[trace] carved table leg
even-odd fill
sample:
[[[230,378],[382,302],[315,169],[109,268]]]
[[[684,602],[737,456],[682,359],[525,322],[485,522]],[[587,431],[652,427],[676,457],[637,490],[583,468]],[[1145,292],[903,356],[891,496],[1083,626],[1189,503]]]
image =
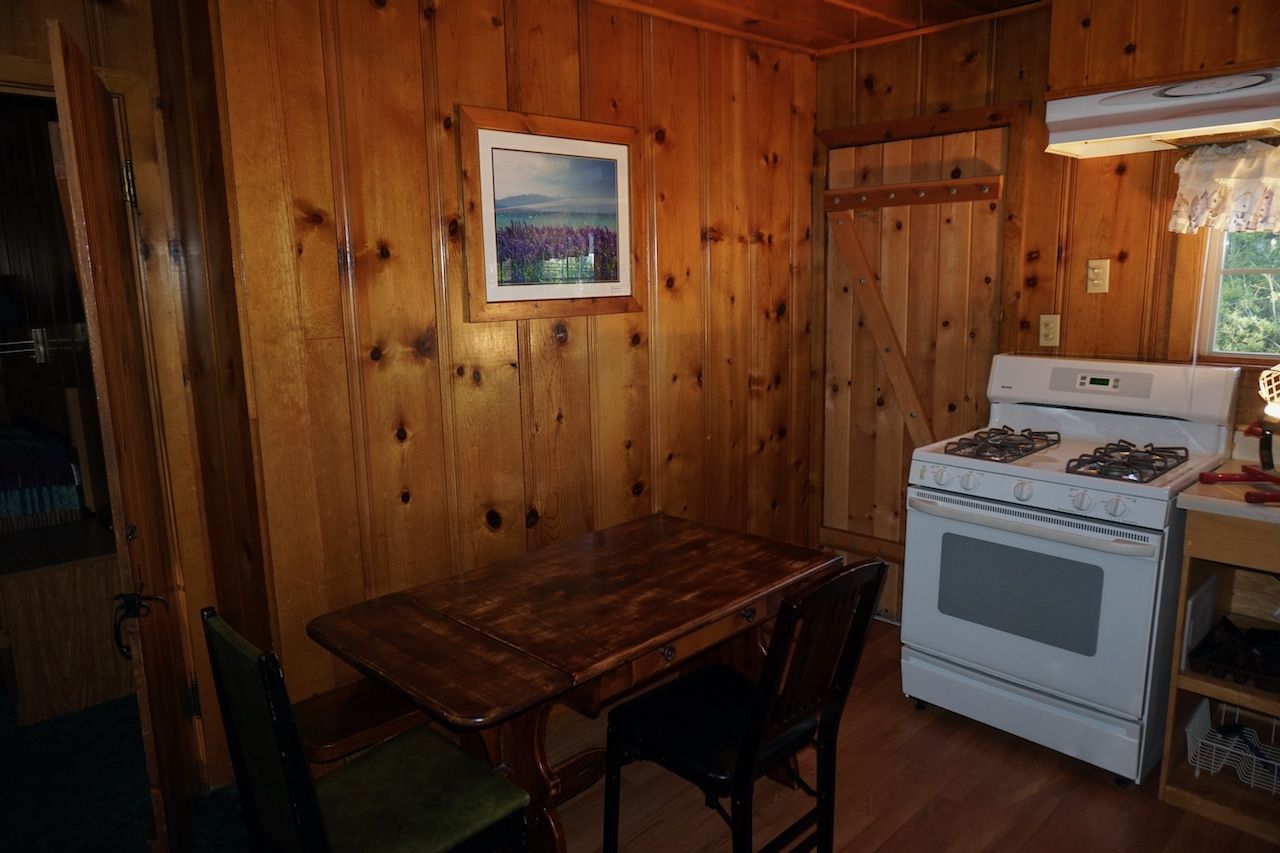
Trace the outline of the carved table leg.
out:
[[[546,754],[546,730],[551,704],[547,703],[524,712],[493,728],[463,733],[462,744],[470,753],[486,760],[490,765],[502,770],[531,797],[527,813],[527,827],[530,851],[534,853],[564,853],[566,847],[563,829],[554,806],[564,798],[560,778],[548,762]]]

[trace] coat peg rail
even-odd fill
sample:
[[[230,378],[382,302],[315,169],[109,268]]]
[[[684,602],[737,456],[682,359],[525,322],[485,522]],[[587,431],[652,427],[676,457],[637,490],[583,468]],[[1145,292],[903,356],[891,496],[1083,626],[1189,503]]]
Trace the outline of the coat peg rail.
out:
[[[829,212],[845,210],[870,209],[895,206],[988,200],[996,201],[1002,196],[1004,175],[985,175],[979,176],[936,181],[918,181],[898,184],[828,190],[825,194],[825,209]]]

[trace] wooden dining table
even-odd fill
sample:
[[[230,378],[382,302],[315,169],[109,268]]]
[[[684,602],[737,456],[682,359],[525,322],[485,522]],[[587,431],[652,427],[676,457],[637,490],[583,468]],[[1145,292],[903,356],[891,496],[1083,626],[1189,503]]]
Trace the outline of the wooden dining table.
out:
[[[530,792],[529,830],[531,850],[565,850],[565,838],[555,807],[591,786],[603,775],[603,749],[590,749],[553,766],[548,759],[545,739],[549,710],[558,702],[594,717],[612,700],[673,672],[687,662],[771,619],[786,593],[839,567],[839,556],[659,513],[572,539],[471,572],[353,605],[317,618],[308,625],[309,636],[353,667],[408,696],[436,718],[461,732],[463,744]]]

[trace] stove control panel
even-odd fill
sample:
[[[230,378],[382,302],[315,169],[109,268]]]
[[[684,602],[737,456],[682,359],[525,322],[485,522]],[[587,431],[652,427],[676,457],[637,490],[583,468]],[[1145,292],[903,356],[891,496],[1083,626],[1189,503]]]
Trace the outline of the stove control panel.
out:
[[[1023,472],[1007,473],[982,468],[980,461],[971,468],[962,461],[928,459],[913,459],[909,479],[911,485],[964,495],[970,498],[1028,507],[1106,522],[1118,522],[1128,526],[1158,529],[1165,527],[1172,504],[1168,499],[1127,494],[1121,491],[1127,484],[1120,483],[1116,489],[1108,488],[1109,483],[1091,478],[1085,488],[1075,483],[1085,477],[1063,475],[1067,482],[1029,477]]]

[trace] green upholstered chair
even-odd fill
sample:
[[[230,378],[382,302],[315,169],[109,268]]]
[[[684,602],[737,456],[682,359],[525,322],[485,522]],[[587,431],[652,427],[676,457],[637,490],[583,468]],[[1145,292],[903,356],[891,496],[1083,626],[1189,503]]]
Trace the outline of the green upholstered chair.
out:
[[[609,715],[607,738],[604,853],[618,853],[621,769],[627,761],[650,760],[700,787],[708,804],[731,825],[733,853],[752,851],[752,802],[755,779],[775,769],[792,772],[795,782],[817,800],[815,805],[762,849],[832,851],[834,834],[836,751],[839,723],[884,579],[885,563],[875,560],[841,570],[795,598],[787,597],[780,607],[759,681],[750,680],[725,665],[711,665],[691,672],[616,707]],[[790,760],[799,750],[813,744],[817,753],[817,787],[812,789],[794,772]],[[729,797],[732,811],[726,812],[718,800]]]
[[[292,713],[279,662],[273,653],[260,651],[231,628],[211,607],[201,611],[217,694],[223,716],[236,781],[251,844],[255,850],[316,851],[351,850],[405,853],[421,851],[525,849],[524,810],[529,801],[528,794],[426,726],[419,726],[374,747],[316,781],[312,779]]]

